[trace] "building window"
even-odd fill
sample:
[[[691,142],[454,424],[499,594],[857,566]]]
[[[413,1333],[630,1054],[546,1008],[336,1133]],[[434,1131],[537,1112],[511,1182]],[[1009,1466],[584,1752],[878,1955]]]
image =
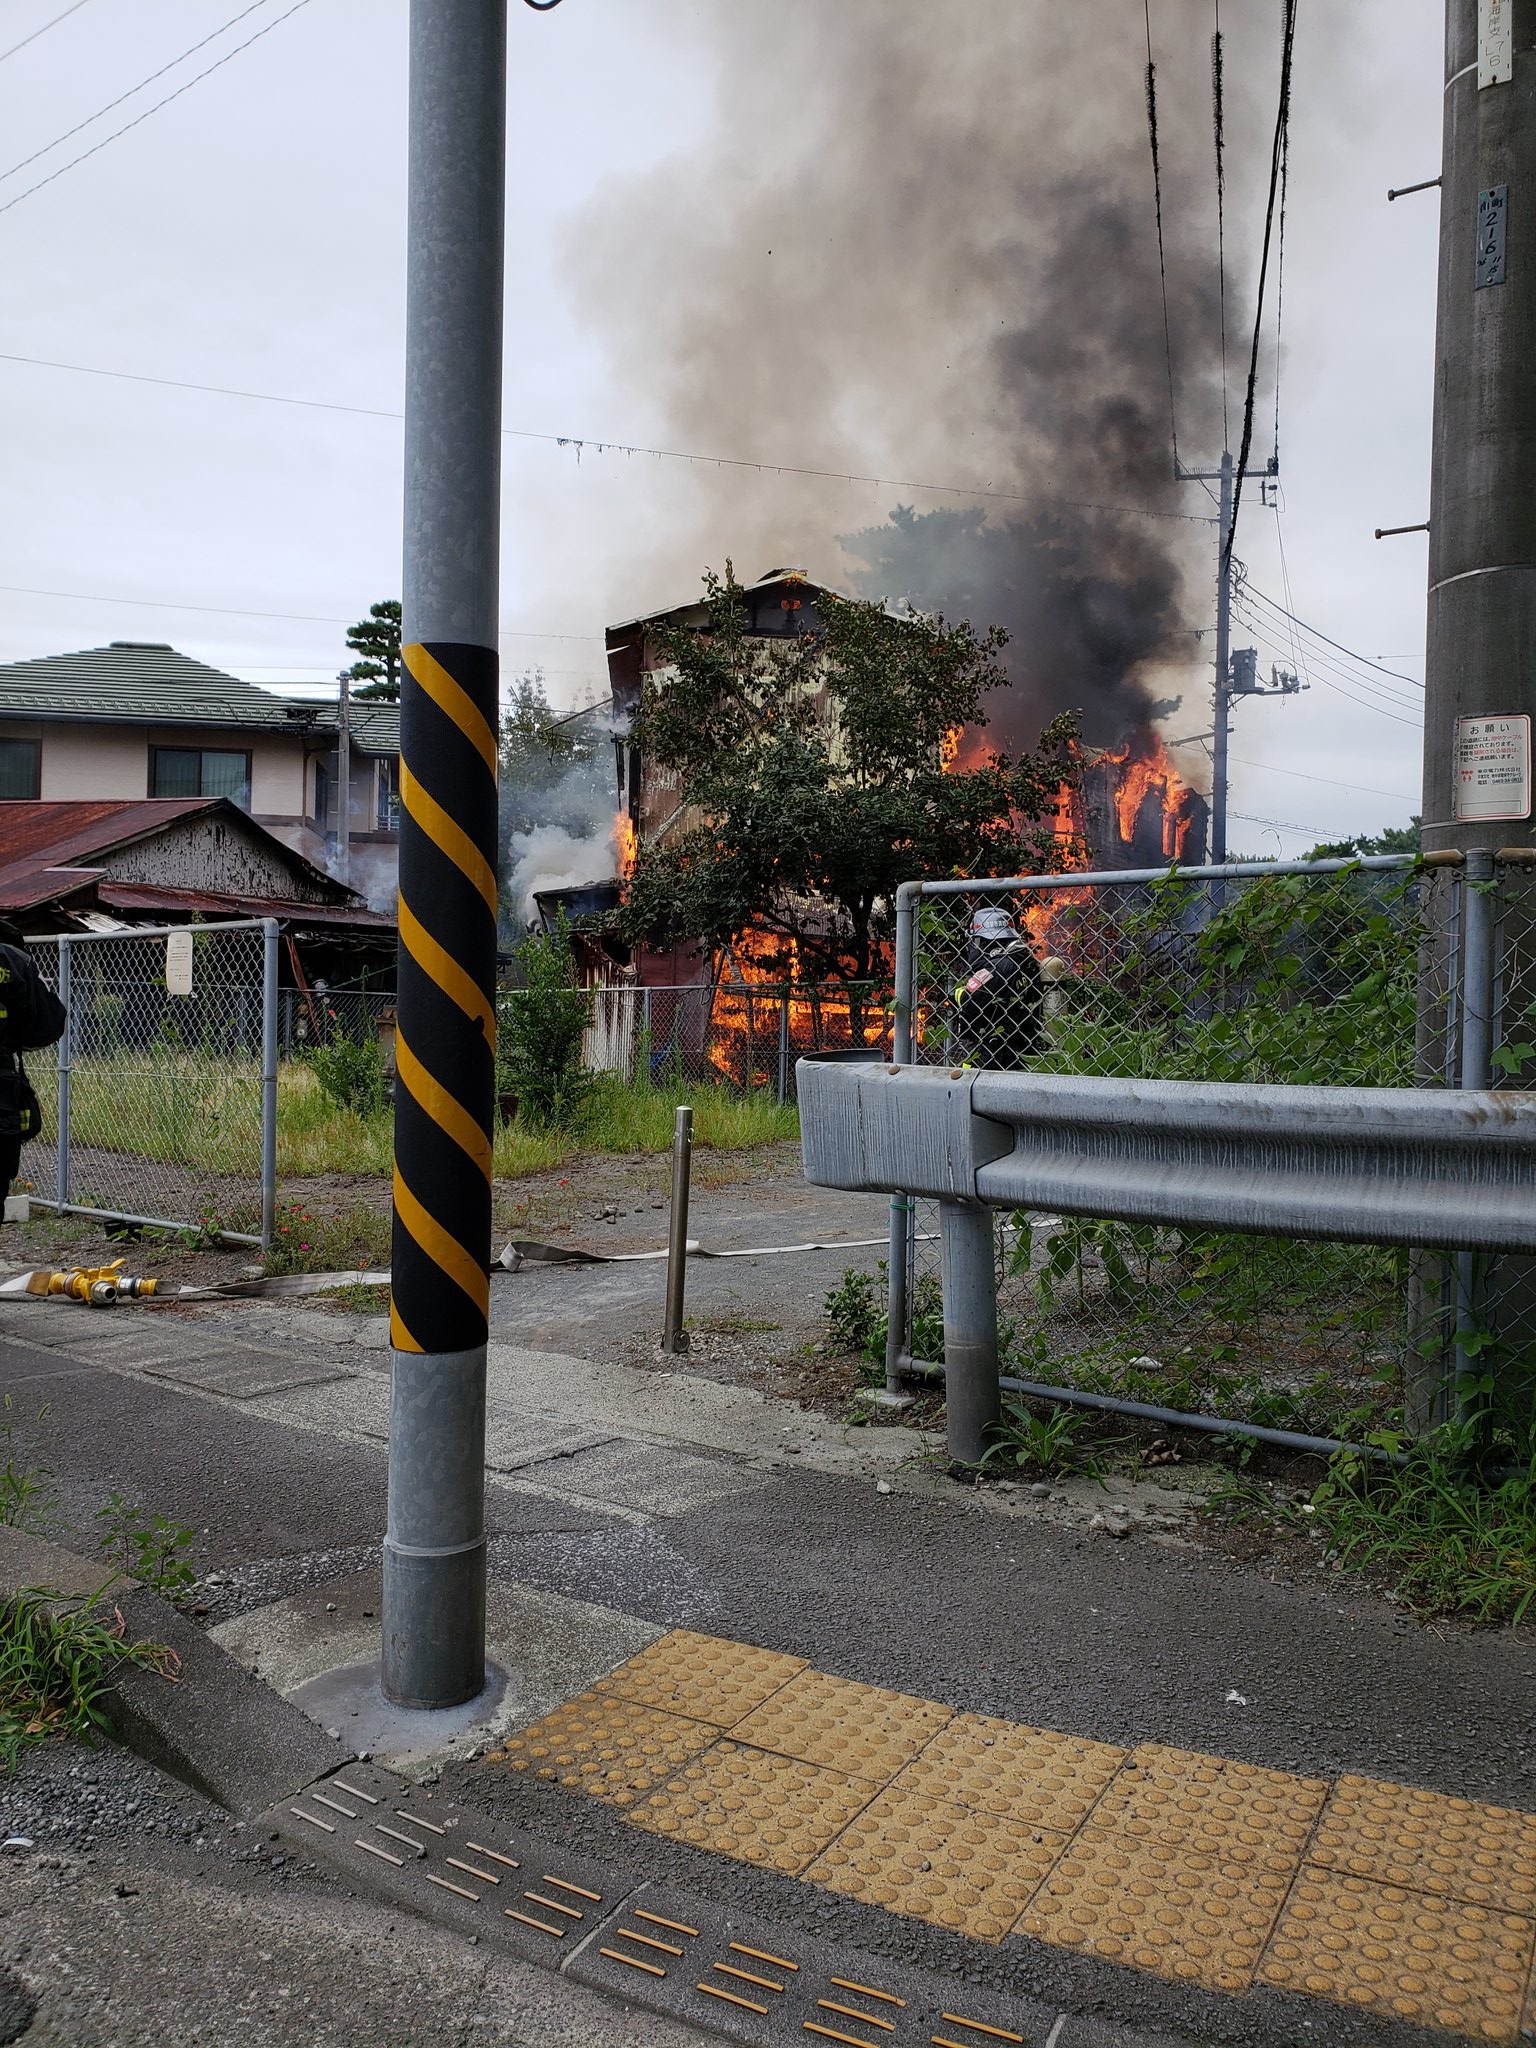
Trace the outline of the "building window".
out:
[[[37,740],[0,738],[0,800],[37,800],[40,789],[40,744]]]
[[[398,762],[392,759],[381,759],[376,764],[376,829],[383,834],[398,831]]]
[[[228,798],[247,811],[250,806],[251,757],[247,751],[157,747],[152,749],[151,776],[151,795],[163,798],[213,797]]]
[[[318,829],[323,832],[329,829],[330,817],[331,773],[324,763],[316,761],[314,771],[314,821]]]

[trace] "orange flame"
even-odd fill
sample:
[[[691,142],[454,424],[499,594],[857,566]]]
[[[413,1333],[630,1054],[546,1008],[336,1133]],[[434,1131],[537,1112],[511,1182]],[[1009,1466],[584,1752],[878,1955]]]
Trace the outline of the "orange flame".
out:
[[[613,838],[621,878],[627,879],[633,872],[638,851],[636,830],[633,821],[626,811],[621,810],[614,819]]]

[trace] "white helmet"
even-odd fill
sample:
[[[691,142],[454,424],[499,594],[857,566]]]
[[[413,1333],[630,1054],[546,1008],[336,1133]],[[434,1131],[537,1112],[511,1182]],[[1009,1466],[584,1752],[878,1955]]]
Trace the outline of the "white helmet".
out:
[[[1007,911],[997,907],[982,907],[973,912],[970,927],[971,939],[990,944],[1005,944],[1016,938],[1016,928],[1012,917]]]

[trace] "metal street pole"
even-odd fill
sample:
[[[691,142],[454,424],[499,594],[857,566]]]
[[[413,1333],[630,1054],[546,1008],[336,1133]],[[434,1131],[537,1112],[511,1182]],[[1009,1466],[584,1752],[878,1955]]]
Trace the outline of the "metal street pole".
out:
[[[338,717],[338,786],[339,796],[337,861],[339,881],[350,886],[351,786],[350,709],[350,678],[344,670],[339,676]]]
[[[391,1330],[392,1358],[388,1524],[384,1547],[382,1681],[385,1697],[400,1705],[448,1707],[478,1695],[485,1683],[484,1435],[494,1057],[497,651],[505,149],[506,0],[411,0],[399,968]]]

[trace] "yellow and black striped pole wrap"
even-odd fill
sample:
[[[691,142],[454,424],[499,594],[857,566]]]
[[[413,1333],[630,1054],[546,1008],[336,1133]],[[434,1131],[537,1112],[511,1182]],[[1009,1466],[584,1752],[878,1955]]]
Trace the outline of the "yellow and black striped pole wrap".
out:
[[[497,654],[472,644],[430,642],[403,649],[400,882],[395,1193],[392,1262],[391,1342],[399,1352],[440,1354],[470,1351],[486,1342],[489,1282],[491,1142],[495,1099],[496,781]]]

